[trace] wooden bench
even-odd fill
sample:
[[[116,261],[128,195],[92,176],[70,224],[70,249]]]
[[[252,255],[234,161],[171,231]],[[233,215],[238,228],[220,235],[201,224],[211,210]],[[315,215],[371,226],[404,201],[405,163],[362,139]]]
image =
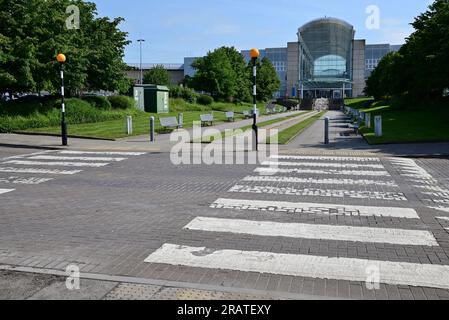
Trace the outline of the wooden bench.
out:
[[[178,121],[176,117],[169,117],[165,118],[159,118],[161,126],[164,130],[169,129],[179,129],[179,126]]]
[[[252,118],[252,116],[251,112],[250,112],[246,110],[242,112],[244,113],[243,114],[246,120],[247,119]]]
[[[201,124],[202,126],[210,124],[210,126],[213,126],[214,118],[215,117],[211,114],[203,114],[205,115],[200,115]]]
[[[235,116],[234,112],[226,112],[226,117],[229,122],[235,122]]]

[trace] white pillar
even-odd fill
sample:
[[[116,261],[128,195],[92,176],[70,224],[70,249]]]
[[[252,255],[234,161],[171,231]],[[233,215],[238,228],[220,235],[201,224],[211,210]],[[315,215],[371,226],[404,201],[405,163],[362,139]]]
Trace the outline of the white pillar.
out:
[[[382,116],[376,116],[375,119],[375,133],[376,137],[382,137],[383,135],[382,120]]]

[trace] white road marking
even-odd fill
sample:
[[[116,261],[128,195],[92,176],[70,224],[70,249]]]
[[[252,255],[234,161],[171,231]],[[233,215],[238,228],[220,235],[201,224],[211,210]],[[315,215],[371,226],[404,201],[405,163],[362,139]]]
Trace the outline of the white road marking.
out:
[[[385,186],[394,187],[398,187],[398,184],[393,181],[374,180],[370,180],[342,179],[325,179],[303,178],[290,177],[270,176],[249,176],[245,178],[244,177],[243,181],[252,182],[269,182],[292,183],[319,184],[342,185],[361,185],[365,186],[370,185]]]
[[[449,217],[437,217],[437,219],[448,221],[449,221]],[[448,211],[449,213],[449,209],[448,207]]]
[[[180,266],[226,270],[233,270],[245,272],[254,272],[270,274],[286,275],[298,277],[366,282],[370,274],[369,270],[374,267],[380,271],[380,283],[395,285],[405,285],[449,289],[449,266],[411,263],[367,260],[350,258],[334,258],[305,255],[282,254],[267,252],[228,250],[213,250],[203,247],[191,247],[165,243],[162,247],[148,257],[144,262]]]
[[[261,164],[267,166],[272,166],[276,167],[276,166],[309,167],[331,168],[354,169],[362,168],[381,169],[385,169],[384,165],[378,164],[355,164],[343,163],[345,164],[337,163],[312,162],[284,162],[270,161],[266,161]]]
[[[349,198],[360,199],[387,200],[385,201],[407,201],[406,195],[402,193],[367,191],[341,190],[319,189],[309,188],[299,189],[288,187],[283,188],[267,186],[256,186],[236,185],[227,192],[234,193],[266,194],[275,195],[289,195],[300,196],[323,197]]]
[[[31,156],[40,155],[56,152],[53,150],[46,150],[48,151],[37,152],[29,154],[19,155],[9,157],[1,159],[0,160],[3,161],[11,160],[15,159],[19,159]]]
[[[386,207],[380,207],[358,206],[346,205],[306,203],[301,203],[274,201],[264,201],[237,199],[226,199],[220,198],[211,205],[211,208],[225,209],[246,210],[275,212],[294,213],[300,214],[305,213],[333,215],[364,216],[392,217],[396,218],[419,219],[419,216],[415,210],[410,208]]]
[[[20,173],[41,174],[45,174],[66,175],[72,175],[77,174],[82,172],[82,170],[48,170],[44,169],[28,168],[22,168],[4,167],[0,167],[0,172],[7,173]]]
[[[54,156],[32,156],[34,157],[30,157],[27,159],[38,160],[45,160],[66,161],[99,161],[116,162],[120,162],[128,159],[126,158],[122,158],[102,157],[74,157]]]
[[[433,207],[429,206],[428,208],[434,209],[437,210],[444,212],[445,212],[449,213],[449,208],[445,207]]]
[[[58,153],[62,154],[71,155],[95,155],[114,156],[139,156],[147,154],[144,152],[100,152],[80,151],[61,151]]]
[[[103,167],[109,165],[109,163],[94,163],[72,162],[47,162],[31,161],[14,160],[10,161],[4,162],[4,164],[24,165],[37,166],[52,166],[71,167]]]
[[[198,217],[188,224],[184,229],[200,231],[242,234],[260,236],[326,240],[375,243],[380,243],[402,245],[430,246],[439,246],[438,242],[430,232],[426,231],[394,229],[362,227],[319,225],[292,223],[280,223],[265,221],[255,221],[232,219],[225,219]]]
[[[421,185],[416,185],[415,188],[424,189],[429,191],[438,193],[447,194],[449,195],[449,189],[445,189],[441,187],[437,186]]]
[[[392,176],[386,171],[361,171],[339,170],[330,169],[322,170],[295,169],[264,168],[258,168],[254,171],[261,174],[273,174],[286,173],[311,174],[334,175],[339,175],[362,176],[374,176],[381,177],[383,176],[388,177]]]
[[[353,157],[346,157],[324,156],[290,156],[278,155],[274,155],[270,157],[271,159],[286,160],[306,160],[327,161],[340,161],[361,162],[380,162],[380,158],[375,158]]]
[[[15,190],[16,189],[0,189],[0,194],[3,194],[11,192]]]
[[[48,178],[28,177],[26,178],[22,177],[10,177],[6,178],[0,178],[0,183],[6,183],[19,184],[32,185],[36,185],[44,183],[53,180],[53,178]]]

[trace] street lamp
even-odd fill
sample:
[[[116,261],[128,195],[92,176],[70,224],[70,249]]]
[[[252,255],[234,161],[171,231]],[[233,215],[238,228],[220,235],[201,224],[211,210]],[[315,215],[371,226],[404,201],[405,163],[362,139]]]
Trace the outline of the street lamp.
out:
[[[62,143],[63,147],[68,145],[67,132],[67,125],[65,119],[65,104],[64,83],[64,65],[66,61],[66,56],[63,54],[58,54],[56,58],[60,65],[61,87],[61,131]]]
[[[254,132],[253,139],[253,145],[254,145],[253,149],[258,152],[258,137],[257,116],[257,82],[256,84],[257,76],[257,59],[259,58],[260,54],[259,50],[254,48],[250,50],[250,56],[252,60],[253,68],[253,128],[252,126]]]
[[[137,40],[140,44],[140,84],[143,84],[143,73],[142,56],[142,43],[146,41],[143,39],[139,39]]]

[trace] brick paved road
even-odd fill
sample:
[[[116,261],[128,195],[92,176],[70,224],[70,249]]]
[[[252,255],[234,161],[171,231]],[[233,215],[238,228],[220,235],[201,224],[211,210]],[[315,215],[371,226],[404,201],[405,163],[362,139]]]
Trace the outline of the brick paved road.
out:
[[[269,160],[280,163],[278,169],[272,169],[266,164],[258,166],[172,166],[168,154],[98,153],[29,150],[27,156],[15,157],[10,152],[1,154],[0,170],[0,189],[10,191],[0,194],[0,264],[64,271],[68,264],[80,265],[82,273],[124,276],[276,292],[288,292],[309,295],[360,299],[449,299],[449,278],[448,189],[449,161],[442,159],[419,159],[315,157],[280,157]],[[368,290],[366,284],[369,275],[375,275],[378,269],[381,283],[379,290]]]

